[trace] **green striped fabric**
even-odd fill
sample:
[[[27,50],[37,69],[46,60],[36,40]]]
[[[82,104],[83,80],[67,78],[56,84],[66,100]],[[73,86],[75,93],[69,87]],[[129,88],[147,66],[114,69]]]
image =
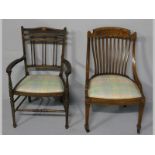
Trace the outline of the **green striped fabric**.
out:
[[[63,92],[64,90],[63,83],[59,76],[57,75],[31,75],[27,76],[16,88],[16,91],[21,92],[25,92],[29,93],[27,92],[36,93],[52,93]]]
[[[139,89],[137,85],[131,80],[123,76],[115,75],[101,75],[103,76],[98,76],[93,78],[90,82],[88,93],[88,96],[91,97],[97,98],[114,99],[127,99],[141,97],[141,94]]]

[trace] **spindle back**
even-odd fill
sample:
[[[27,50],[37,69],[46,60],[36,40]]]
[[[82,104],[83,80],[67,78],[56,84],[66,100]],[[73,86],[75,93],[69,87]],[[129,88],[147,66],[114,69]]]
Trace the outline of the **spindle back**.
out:
[[[44,70],[61,71],[62,65],[61,65],[64,58],[64,54],[66,38],[67,31],[66,28],[62,29],[56,29],[44,27],[34,28],[25,28],[21,27],[22,33],[23,47],[24,55],[26,58],[25,62],[26,70],[27,75],[28,73],[30,68],[34,68],[37,70]]]
[[[85,70],[89,70],[90,66],[90,53],[92,53],[94,62],[95,75],[106,74],[115,74],[126,75],[126,70],[128,62],[129,56],[131,52],[135,52],[134,47],[135,49],[136,33],[131,33],[130,30],[124,28],[114,27],[104,27],[102,28],[98,28],[93,30],[93,32],[88,32],[87,52],[87,69]]]

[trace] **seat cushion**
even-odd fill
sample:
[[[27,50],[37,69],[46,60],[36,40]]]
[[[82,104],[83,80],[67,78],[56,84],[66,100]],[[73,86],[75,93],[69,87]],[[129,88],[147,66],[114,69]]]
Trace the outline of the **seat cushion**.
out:
[[[102,75],[100,76],[94,77],[94,78],[90,80],[89,88],[88,92],[88,96],[91,97],[97,98],[112,99],[125,99],[136,98],[141,97],[141,94],[139,89],[137,85],[131,80],[126,77],[117,75]]]
[[[62,82],[61,78],[57,75],[31,75],[27,76],[24,80],[22,80],[16,88],[15,90],[19,92],[32,93],[56,93],[63,92],[64,90],[63,82]]]

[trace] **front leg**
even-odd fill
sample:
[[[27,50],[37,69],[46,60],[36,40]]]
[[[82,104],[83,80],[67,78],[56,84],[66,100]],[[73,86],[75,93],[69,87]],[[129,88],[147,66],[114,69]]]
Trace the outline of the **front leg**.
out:
[[[17,126],[15,116],[15,112],[14,99],[12,93],[10,96],[10,101],[12,114],[13,127],[16,128]]]
[[[65,93],[64,100],[64,104],[66,117],[65,128],[68,129],[69,127],[68,119],[69,111],[69,94],[68,96],[69,93],[67,89],[66,91],[68,92]]]
[[[17,124],[16,126],[15,113],[15,109],[14,100],[13,93],[12,84],[11,75],[11,71],[8,72],[8,76],[9,90],[9,94],[11,107],[12,115],[13,127],[16,128]]]
[[[91,131],[89,129],[89,116],[90,108],[90,104],[89,103],[85,103],[85,128],[86,132],[87,132]]]
[[[144,110],[145,103],[141,103],[137,106],[139,106],[138,118],[137,129],[137,133],[140,134],[141,126],[142,119]]]

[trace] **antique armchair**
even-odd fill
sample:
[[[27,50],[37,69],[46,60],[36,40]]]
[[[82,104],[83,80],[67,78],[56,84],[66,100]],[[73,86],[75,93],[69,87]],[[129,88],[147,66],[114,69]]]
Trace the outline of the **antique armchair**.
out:
[[[65,47],[66,43],[66,38],[67,32],[66,28],[62,29],[56,29],[44,27],[34,28],[25,28],[21,27],[22,34],[23,52],[23,56],[9,64],[6,70],[8,74],[9,84],[9,93],[12,112],[13,125],[14,129],[17,126],[15,118],[15,113],[19,111],[30,112],[65,112],[65,126],[66,130],[69,127],[68,122],[69,100],[69,89],[68,78],[71,72],[71,66],[69,62],[64,58]],[[64,110],[52,109],[47,108],[37,109],[24,109],[20,107],[27,97],[29,102],[31,102],[33,97],[59,97],[62,102],[64,106]],[[23,61],[24,62],[25,70],[25,76],[13,87],[11,76],[12,70],[15,65]],[[16,106],[14,102],[17,102],[20,97],[24,97],[22,101]],[[36,74],[32,74],[32,71],[35,71]],[[45,72],[42,74],[38,71]],[[55,74],[51,73],[55,72]]]
[[[88,31],[87,36],[87,47],[86,66],[86,70],[85,93],[85,128],[86,132],[89,132],[89,117],[90,105],[94,104],[109,105],[117,105],[124,106],[137,104],[139,108],[137,128],[137,133],[140,133],[142,117],[144,109],[145,99],[140,81],[137,74],[136,69],[135,50],[136,36],[136,32],[132,33],[128,29],[116,27],[104,27],[100,28],[93,29],[93,32]],[[132,63],[132,68],[133,78],[129,77],[127,73],[128,68],[129,64],[129,60],[132,60],[131,65]],[[92,60],[94,65],[94,70],[91,76],[90,73],[90,60]],[[93,57],[93,60],[90,58]],[[131,59],[128,58],[131,57]]]

